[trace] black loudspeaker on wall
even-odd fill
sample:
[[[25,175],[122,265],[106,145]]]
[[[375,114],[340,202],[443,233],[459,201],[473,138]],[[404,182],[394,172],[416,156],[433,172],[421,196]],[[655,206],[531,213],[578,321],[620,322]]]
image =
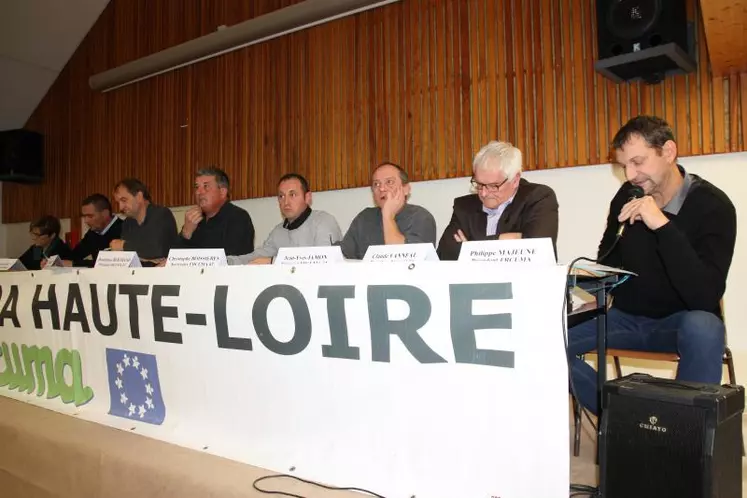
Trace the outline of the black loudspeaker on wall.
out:
[[[603,391],[603,410],[600,432],[600,490],[603,498],[742,498],[742,414],[744,410],[744,389],[740,386],[722,386],[660,379],[644,374],[633,374],[605,384]]]
[[[0,181],[23,183],[40,183],[43,179],[44,161],[43,146],[44,142],[42,134],[22,129],[15,130],[0,131]]]
[[[667,74],[691,72],[695,70],[695,62],[692,56],[693,50],[693,34],[692,24],[688,22],[686,12],[686,0],[596,0],[598,60],[595,64],[595,69],[605,76],[617,82],[641,79],[650,83],[659,83]]]

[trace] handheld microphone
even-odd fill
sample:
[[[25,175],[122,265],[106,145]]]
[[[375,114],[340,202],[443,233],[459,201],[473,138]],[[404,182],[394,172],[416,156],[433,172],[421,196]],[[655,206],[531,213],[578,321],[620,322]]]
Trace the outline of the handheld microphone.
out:
[[[628,202],[634,199],[642,198],[645,194],[643,189],[639,186],[634,186],[629,189],[629,197]],[[620,224],[619,228],[616,235],[618,239],[624,234],[625,228],[628,224],[627,220]]]

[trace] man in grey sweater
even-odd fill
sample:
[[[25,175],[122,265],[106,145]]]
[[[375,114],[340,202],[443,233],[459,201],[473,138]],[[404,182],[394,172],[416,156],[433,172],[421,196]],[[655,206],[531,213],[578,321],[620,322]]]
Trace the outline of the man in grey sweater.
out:
[[[435,244],[437,235],[435,220],[431,213],[421,206],[407,203],[411,188],[408,175],[400,166],[387,162],[377,166],[372,175],[372,190],[375,207],[367,208],[360,212],[352,222],[341,244],[342,254],[348,259],[363,259],[368,247],[374,245],[384,245],[426,243]]]
[[[250,253],[238,256],[227,256],[229,265],[252,264],[270,264],[281,247],[308,247],[329,246],[339,242],[341,238],[341,231],[335,217],[323,211],[312,210],[310,206],[312,197],[307,180],[299,174],[291,173],[283,176],[278,183],[278,201],[279,207],[284,217],[284,221],[273,229],[267,239],[262,246]]]

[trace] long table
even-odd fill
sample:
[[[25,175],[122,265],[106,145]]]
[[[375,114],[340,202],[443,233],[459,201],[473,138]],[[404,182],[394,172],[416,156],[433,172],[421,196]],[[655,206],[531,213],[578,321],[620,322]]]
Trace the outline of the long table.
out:
[[[334,485],[362,487],[386,496],[473,497],[566,497],[569,483],[569,438],[567,366],[563,345],[563,322],[566,267],[558,266],[497,267],[488,263],[351,263],[289,267],[269,266],[198,269],[60,269],[0,274],[0,394],[82,419],[209,454]]]

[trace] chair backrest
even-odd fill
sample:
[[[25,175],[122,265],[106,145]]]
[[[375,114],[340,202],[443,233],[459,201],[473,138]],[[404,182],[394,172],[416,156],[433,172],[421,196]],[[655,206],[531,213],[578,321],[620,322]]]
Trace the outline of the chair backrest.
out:
[[[728,346],[728,330],[726,329],[725,322],[725,317],[724,304],[723,297],[719,302],[719,309],[722,321],[724,322],[724,344]]]

